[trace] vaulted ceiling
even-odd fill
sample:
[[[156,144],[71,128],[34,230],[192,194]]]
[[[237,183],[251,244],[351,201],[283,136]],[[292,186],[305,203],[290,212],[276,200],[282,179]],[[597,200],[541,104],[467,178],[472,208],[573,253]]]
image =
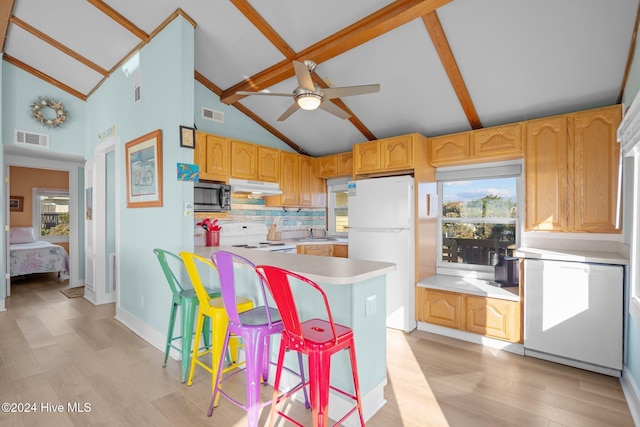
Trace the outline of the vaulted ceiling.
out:
[[[269,0],[1,0],[0,5],[0,35],[4,34],[4,60],[85,101],[111,73],[180,13],[195,26],[195,79],[296,150],[316,156],[351,150],[353,143],[416,132],[434,136],[619,103],[631,60],[638,26],[639,0],[346,0]],[[318,64],[311,77],[320,88],[373,84],[380,84],[380,92],[334,99],[335,104],[352,115],[345,121],[321,109],[312,111],[298,110],[283,122],[276,119],[294,102],[291,96],[238,96],[237,91],[264,91],[290,94],[298,86],[292,62],[311,59]]]

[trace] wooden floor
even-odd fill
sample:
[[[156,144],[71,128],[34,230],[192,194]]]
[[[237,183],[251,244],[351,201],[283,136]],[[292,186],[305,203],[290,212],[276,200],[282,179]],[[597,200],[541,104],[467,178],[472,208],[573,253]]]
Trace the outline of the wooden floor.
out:
[[[93,425],[116,426],[245,426],[245,413],[223,399],[211,418],[206,416],[211,390],[210,376],[202,370],[198,370],[192,387],[180,383],[179,362],[171,359],[166,369],[161,367],[163,353],[141,339],[114,319],[114,305],[94,306],[83,298],[67,299],[59,290],[67,285],[47,276],[15,282],[7,302],[8,311],[0,313],[0,402],[35,405],[36,413],[0,413],[0,426],[84,426]],[[366,424],[370,427],[422,426],[634,426],[618,379],[422,332],[407,334],[388,330],[388,384],[385,390],[386,405]],[[291,405],[292,413],[310,425],[309,412],[296,402]],[[83,412],[69,412],[68,404],[91,410]],[[242,376],[238,375],[237,384],[229,385],[243,391]],[[268,400],[272,388],[265,385],[263,395]],[[266,420],[269,412],[265,409],[261,415],[261,426]],[[64,405],[61,413],[57,405]]]

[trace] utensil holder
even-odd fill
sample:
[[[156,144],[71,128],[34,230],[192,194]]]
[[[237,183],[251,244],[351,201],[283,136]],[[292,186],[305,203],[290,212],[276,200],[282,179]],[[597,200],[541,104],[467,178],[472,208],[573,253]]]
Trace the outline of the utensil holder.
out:
[[[220,244],[220,231],[218,230],[208,230],[205,232],[206,242],[206,246],[219,246]]]

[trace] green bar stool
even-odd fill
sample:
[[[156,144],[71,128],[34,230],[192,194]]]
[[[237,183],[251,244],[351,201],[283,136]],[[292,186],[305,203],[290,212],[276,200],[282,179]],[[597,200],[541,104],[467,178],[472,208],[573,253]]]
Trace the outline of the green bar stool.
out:
[[[189,369],[194,329],[194,321],[199,303],[194,288],[185,289],[178,278],[181,270],[185,267],[181,257],[163,249],[156,248],[153,251],[159,261],[173,295],[164,358],[163,367],[166,367],[169,352],[171,348],[181,352],[181,365],[182,383],[186,382]],[[210,318],[206,318],[202,329],[205,348],[210,348]],[[179,336],[173,337],[177,308],[180,306],[182,331]],[[221,294],[219,290],[204,288],[211,298],[219,297]],[[178,340],[181,342],[179,347],[173,343]],[[195,343],[196,349],[199,343]]]

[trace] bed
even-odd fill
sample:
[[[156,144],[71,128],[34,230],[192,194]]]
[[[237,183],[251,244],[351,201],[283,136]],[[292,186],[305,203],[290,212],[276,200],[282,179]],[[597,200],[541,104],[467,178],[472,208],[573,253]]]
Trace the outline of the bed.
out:
[[[58,272],[60,279],[69,279],[69,266],[68,255],[64,247],[45,241],[39,241],[35,239],[32,227],[12,227],[10,231],[10,277],[38,273]]]

